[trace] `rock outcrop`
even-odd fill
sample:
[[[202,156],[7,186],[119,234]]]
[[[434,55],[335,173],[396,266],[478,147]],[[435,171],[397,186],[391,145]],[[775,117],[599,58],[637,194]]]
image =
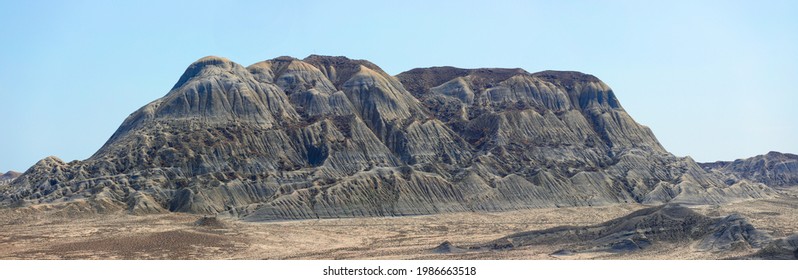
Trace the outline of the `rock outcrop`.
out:
[[[741,259],[755,259],[778,260],[798,260],[798,235],[791,235],[786,237],[777,239],[769,243],[766,247],[751,255],[738,258]]]
[[[164,97],[149,103],[129,116],[103,147],[87,160],[66,163],[55,157],[44,158],[0,193],[0,205],[21,205],[85,199],[123,205],[132,213],[155,213],[166,211],[226,214],[253,221],[284,219],[409,215],[461,211],[495,211],[528,208],[638,203],[655,204],[670,202],[703,204],[769,197],[775,192],[765,185],[744,180],[728,185],[719,174],[706,171],[690,158],[678,158],[665,151],[649,128],[636,123],[623,109],[612,90],[596,77],[576,72],[546,71],[532,74],[520,69],[462,69],[447,67],[416,69],[392,77],[369,61],[313,55],[302,60],[283,56],[244,67],[221,57],[205,57],[192,64]]]
[[[769,152],[769,153],[745,159],[740,159],[733,161],[719,161],[711,163],[699,163],[706,171],[718,173],[730,185],[743,180],[747,180],[762,183],[772,187],[789,187],[798,186],[798,155],[775,152]]]
[[[0,173],[0,186],[9,184],[15,179],[21,175],[23,174],[15,171],[9,171],[5,173]]]
[[[595,225],[583,227],[568,226],[513,234],[479,246],[474,246],[468,249],[475,250],[489,249],[494,250],[504,250],[533,245],[561,245],[566,247],[551,254],[556,255],[565,255],[588,252],[600,252],[623,253],[645,249],[659,242],[681,242],[694,243],[697,250],[718,252],[733,250],[743,250],[753,248],[763,248],[772,241],[772,236],[753,227],[746,219],[736,214],[721,218],[713,218],[699,214],[684,206],[667,204],[636,211],[626,216]]]

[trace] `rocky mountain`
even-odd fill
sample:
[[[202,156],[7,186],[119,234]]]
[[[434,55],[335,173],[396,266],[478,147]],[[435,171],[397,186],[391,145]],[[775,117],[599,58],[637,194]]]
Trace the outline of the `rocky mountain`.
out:
[[[706,171],[715,172],[724,177],[726,182],[731,185],[744,179],[750,181],[763,183],[769,186],[778,187],[787,187],[798,186],[798,155],[775,152],[769,152],[769,153],[745,159],[740,159],[733,161],[719,161],[711,163],[699,163]]]
[[[23,174],[15,171],[9,171],[5,173],[0,173],[0,185],[6,185],[21,175]]]
[[[55,157],[43,158],[10,186],[0,190],[0,204],[17,205],[85,200],[99,210],[125,209],[133,214],[172,211],[226,214],[253,221],[283,219],[407,215],[462,211],[497,211],[528,208],[640,203],[657,204],[668,202],[703,204],[769,197],[776,193],[768,186],[743,179],[728,185],[720,174],[706,171],[690,158],[678,158],[665,151],[648,128],[635,122],[623,109],[612,90],[595,76],[574,72],[549,71],[529,73],[521,69],[463,69],[448,67],[413,69],[393,77],[366,60],[311,55],[303,60],[282,56],[245,67],[220,57],[205,57],[190,65],[168,94],[131,114],[103,146],[89,159],[66,163]]]

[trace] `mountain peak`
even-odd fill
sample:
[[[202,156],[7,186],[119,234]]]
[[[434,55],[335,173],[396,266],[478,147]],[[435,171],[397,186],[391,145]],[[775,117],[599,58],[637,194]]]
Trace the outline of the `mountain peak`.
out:
[[[472,76],[482,80],[486,83],[493,84],[506,80],[517,75],[529,75],[529,73],[523,69],[519,68],[485,68],[467,69],[448,66],[435,66],[437,67],[416,68],[406,71],[397,75],[408,91],[417,96],[423,95],[428,89],[442,84],[458,77]]]
[[[281,56],[271,59],[271,61],[286,62],[290,62],[295,60],[299,60],[297,58],[290,56]]]
[[[193,64],[203,63],[208,64],[218,64],[229,63],[231,62],[228,58],[210,55],[201,58],[194,62]]]
[[[331,56],[311,54],[307,57],[301,60],[314,65],[327,67],[331,66],[336,67],[350,67],[353,65],[361,65],[376,71],[383,71],[380,67],[373,63],[367,60],[357,59],[352,59],[345,56]]]
[[[222,71],[229,71],[236,67],[236,66],[241,67],[241,66],[224,57],[210,56],[201,58],[189,65],[172,89],[177,89],[193,78],[198,76],[210,74],[207,72],[213,72],[208,69],[216,68]]]
[[[765,156],[765,157],[774,158],[780,158],[778,157],[785,158],[790,158],[794,159],[798,158],[795,154],[783,153],[775,151],[769,151]]]
[[[12,174],[12,171],[8,171],[10,172],[4,173],[0,172],[0,187],[3,187],[8,184],[13,180],[19,176],[20,175]]]
[[[366,60],[355,59],[351,59],[345,56],[331,56],[317,55],[313,54],[301,60],[314,66],[324,73],[327,77],[336,87],[340,87],[345,82],[355,74],[359,72],[361,66],[368,68],[386,77],[391,76],[386,73],[378,66],[371,62]]]
[[[65,163],[63,160],[56,156],[48,156],[38,162],[37,164],[42,163],[48,164],[53,163],[58,164],[60,165]]]
[[[8,171],[4,173],[0,172],[0,181],[5,180],[12,180],[22,175],[22,173],[11,170]]]
[[[726,182],[736,182],[745,179],[766,184],[770,186],[793,186],[798,185],[798,155],[771,151],[764,155],[759,155],[744,159],[739,159],[732,161],[719,161],[708,163],[699,163],[706,171],[714,171],[726,174]]]

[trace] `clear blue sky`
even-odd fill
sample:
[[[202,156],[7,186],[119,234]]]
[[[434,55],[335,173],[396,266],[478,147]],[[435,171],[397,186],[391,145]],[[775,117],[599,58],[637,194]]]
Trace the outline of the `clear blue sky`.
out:
[[[183,1],[1,1],[0,12],[0,173],[10,169],[23,171],[40,159],[53,154],[67,161],[90,157],[111,135],[128,114],[166,93],[190,63],[208,54],[226,57],[245,65],[283,55],[303,58],[310,54],[340,55],[370,60],[392,75],[416,67],[448,65],[467,68],[484,67],[520,67],[532,72],[543,70],[574,70],[594,74],[611,86],[627,111],[637,121],[650,127],[666,148],[678,156],[689,155],[700,161],[729,160],[775,151],[798,153],[798,95],[795,84],[798,72],[798,1],[474,1],[316,1],[233,2]]]

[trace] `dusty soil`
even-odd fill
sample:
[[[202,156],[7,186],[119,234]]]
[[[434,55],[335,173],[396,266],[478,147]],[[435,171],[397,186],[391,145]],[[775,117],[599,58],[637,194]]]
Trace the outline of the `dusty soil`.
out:
[[[630,204],[602,207],[584,207],[549,209],[535,209],[496,213],[460,213],[405,217],[336,219],[249,223],[223,217],[213,218],[181,213],[137,216],[118,213],[94,214],[73,210],[81,208],[73,205],[57,205],[0,210],[0,258],[5,259],[587,259],[717,259],[741,256],[753,253],[753,249],[738,250],[721,254],[694,250],[692,243],[660,243],[635,253],[617,254],[599,253],[551,256],[560,248],[553,246],[530,246],[515,250],[439,253],[433,249],[447,240],[454,246],[469,247],[513,233],[565,225],[589,225],[626,215],[645,206]],[[718,206],[704,206],[694,208],[701,213],[716,216],[739,213],[748,218],[753,225],[777,237],[798,233],[798,198],[789,193],[778,199],[750,201]]]

